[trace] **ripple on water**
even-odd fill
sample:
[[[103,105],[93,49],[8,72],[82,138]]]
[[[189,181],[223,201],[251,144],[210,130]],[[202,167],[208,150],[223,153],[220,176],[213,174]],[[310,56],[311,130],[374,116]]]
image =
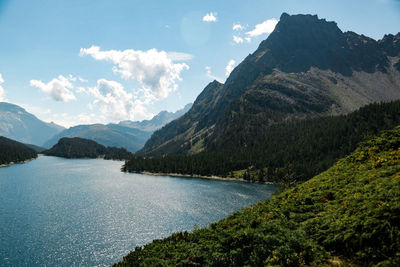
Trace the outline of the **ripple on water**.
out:
[[[165,237],[176,231],[193,230],[194,225],[205,226],[224,217],[233,212],[269,197],[275,186],[235,182],[216,181],[203,179],[190,179],[121,173],[120,168],[123,162],[85,159],[72,160],[41,156],[37,160],[0,169],[0,266],[54,265],[77,266],[106,266],[121,260],[124,255],[135,247],[143,245],[154,239]]]

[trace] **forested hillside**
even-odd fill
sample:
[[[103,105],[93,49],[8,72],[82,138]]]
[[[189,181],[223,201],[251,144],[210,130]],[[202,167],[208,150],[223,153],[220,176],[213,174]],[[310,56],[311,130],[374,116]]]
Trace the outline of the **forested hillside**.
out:
[[[91,140],[75,137],[73,138],[69,138],[65,137],[60,139],[58,143],[48,150],[43,151],[43,154],[51,156],[55,156],[69,158],[98,158],[100,157],[106,159],[119,159],[117,160],[129,159],[133,155],[124,148],[106,147],[95,142]]]
[[[308,181],[289,189],[277,196],[236,213],[216,223],[212,223],[209,228],[195,230],[191,233],[176,233],[164,239],[156,240],[142,247],[138,247],[115,266],[265,266],[331,266],[400,266],[400,126],[392,130],[386,131],[382,135],[360,145],[358,149],[350,155],[338,161],[333,167]]]
[[[37,157],[37,155],[36,151],[19,142],[12,140],[2,136],[0,136],[0,165],[6,165],[12,162],[14,163],[21,162]]]
[[[352,152],[360,142],[371,136],[376,135],[379,131],[392,128],[400,123],[400,100],[388,103],[371,104],[347,115],[322,117],[300,120],[295,120],[271,126],[268,131],[249,133],[247,128],[232,133],[230,138],[222,139],[207,151],[192,155],[180,155],[148,158],[136,157],[126,163],[123,169],[130,172],[140,172],[145,171],[167,173],[193,174],[209,176],[214,175],[226,177],[235,177],[251,180],[276,182],[285,183],[308,179],[330,167],[338,159]],[[241,143],[241,146],[236,146],[235,143]]]

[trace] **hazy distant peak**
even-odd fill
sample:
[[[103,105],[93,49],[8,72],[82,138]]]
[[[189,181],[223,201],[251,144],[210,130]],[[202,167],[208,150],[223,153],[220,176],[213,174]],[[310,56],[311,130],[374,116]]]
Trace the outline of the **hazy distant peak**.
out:
[[[136,121],[122,121],[117,124],[113,123],[105,124],[107,125],[101,124],[77,125],[65,130],[54,136],[45,142],[44,147],[49,148],[58,142],[58,140],[64,137],[78,137],[93,140],[105,146],[123,147],[132,152],[134,152],[141,148],[153,132],[154,131],[160,128],[170,121],[179,117],[189,110],[192,104],[187,104],[183,109],[173,112],[162,111],[150,120]]]
[[[0,135],[19,141],[19,142],[28,143],[40,146],[47,140],[54,135],[65,129],[65,128],[54,123],[47,123],[38,119],[36,116],[28,112],[23,108],[17,105],[5,102],[0,102]]]
[[[169,122],[179,117],[185,113],[191,108],[192,104],[193,103],[190,103],[185,105],[182,109],[175,111],[176,112],[161,111],[151,119],[150,120],[134,121],[122,121],[117,125],[120,125],[145,131],[154,131],[160,128]]]
[[[16,111],[20,111],[26,113],[27,113],[25,109],[17,105],[11,103],[5,102],[0,102],[0,110],[5,111],[11,111],[15,112]]]

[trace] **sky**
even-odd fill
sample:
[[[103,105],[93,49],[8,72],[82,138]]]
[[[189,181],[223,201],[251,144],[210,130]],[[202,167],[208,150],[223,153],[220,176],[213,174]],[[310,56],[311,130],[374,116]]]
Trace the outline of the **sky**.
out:
[[[266,39],[273,30],[283,11],[292,14],[315,14],[330,21],[336,21],[341,31],[353,31],[378,40],[388,33],[397,34],[400,30],[400,1],[396,0],[283,0],[213,1],[171,0],[167,1],[101,0],[0,0],[0,100],[20,105],[44,121],[52,121],[66,127],[82,124],[117,122],[124,120],[138,120],[149,119],[162,110],[175,111],[194,101],[208,83],[215,79],[223,83],[232,70],[249,54],[255,51],[262,40]]]

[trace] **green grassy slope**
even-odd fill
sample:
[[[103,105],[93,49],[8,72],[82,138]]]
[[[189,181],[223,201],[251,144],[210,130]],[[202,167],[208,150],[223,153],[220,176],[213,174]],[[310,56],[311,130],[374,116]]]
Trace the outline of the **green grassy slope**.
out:
[[[265,201],[236,213],[216,223],[211,224],[209,228],[195,230],[191,233],[177,233],[167,238],[155,241],[143,247],[138,247],[123,259],[117,266],[177,266],[196,265],[219,266],[269,265],[288,266],[315,265],[331,265],[338,262],[346,264],[363,265],[400,266],[400,126],[393,130],[387,131],[380,136],[363,143],[350,155],[340,160],[328,170],[301,184],[287,190],[269,201]]]

